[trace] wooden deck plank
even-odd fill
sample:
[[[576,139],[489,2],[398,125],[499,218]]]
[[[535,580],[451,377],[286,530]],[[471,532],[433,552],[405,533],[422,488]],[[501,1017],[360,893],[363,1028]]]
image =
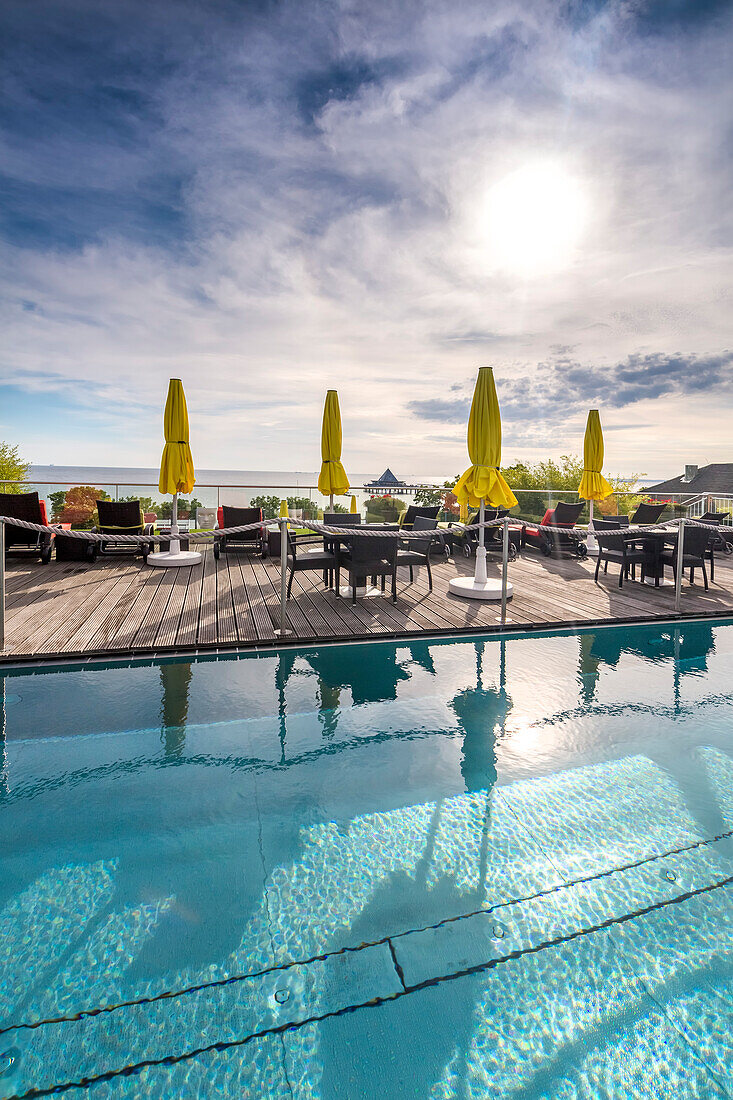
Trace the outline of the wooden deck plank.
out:
[[[163,568],[150,566],[149,569],[160,569],[161,577],[143,618],[135,634],[132,644],[132,648],[151,648],[159,632],[160,624],[166,620],[166,611],[175,582],[175,574],[179,571],[177,567]]]
[[[202,563],[203,573],[201,601],[198,627],[197,642],[204,645],[216,644],[218,627],[217,610],[216,562],[212,554],[204,554]]]
[[[142,567],[140,573],[136,575],[134,583],[137,590],[137,598],[132,602],[126,615],[119,627],[118,631],[108,642],[108,646],[111,650],[118,649],[131,649],[138,631],[144,620],[154,595],[164,576],[165,570],[150,567]]]
[[[160,621],[155,638],[155,648],[161,648],[176,647],[180,622],[185,601],[192,569],[191,567],[183,567],[172,570],[175,574],[171,591],[164,618]]]
[[[197,637],[200,604],[203,579],[203,564],[192,566],[189,571],[187,588],[179,623],[177,636],[175,640],[176,644],[186,646],[195,645]]]
[[[71,633],[60,648],[62,652],[83,652],[89,648],[90,641],[98,630],[119,605],[120,599],[133,583],[133,576],[139,568],[139,563],[129,562],[121,571],[113,582],[96,602],[75,632]]]
[[[174,570],[156,570],[129,559],[100,559],[95,563],[49,563],[9,559],[5,655],[41,656],[167,649],[271,643],[276,640],[275,626],[279,624],[280,582],[279,562],[244,553],[224,554],[218,563],[207,546],[203,565]],[[497,627],[501,604],[459,599],[447,591],[450,577],[471,572],[475,563],[462,558],[433,566],[434,588],[429,593],[425,569],[417,570],[412,584],[405,570],[399,571],[397,604],[379,596],[351,602],[323,588],[320,573],[307,571],[297,574],[288,606],[289,641],[311,641],[447,633],[457,630],[484,631]],[[549,558],[526,552],[509,567],[515,596],[507,603],[509,628],[576,626],[587,622],[674,618],[674,589],[645,587],[628,581],[619,589],[615,569],[593,581],[594,562]],[[707,592],[685,579],[682,595],[682,616],[733,616],[733,563],[723,559],[716,563],[716,579]],[[489,574],[500,577],[499,562],[489,559]]]

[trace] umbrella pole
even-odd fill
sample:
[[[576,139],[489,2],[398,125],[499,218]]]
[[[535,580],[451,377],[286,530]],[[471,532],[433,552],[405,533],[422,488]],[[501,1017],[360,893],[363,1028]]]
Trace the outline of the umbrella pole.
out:
[[[476,553],[475,578],[476,583],[482,585],[486,584],[487,579],[485,537],[485,530],[482,525],[479,529],[478,545]],[[483,497],[480,502],[479,519],[480,524],[484,524],[485,510],[485,503]]]
[[[332,492],[329,497],[329,505],[331,513],[333,513],[334,503],[334,495]]]
[[[171,522],[171,532],[169,554],[180,554],[180,543],[178,539],[179,530],[178,527],[178,493],[173,493],[173,500]]]
[[[592,498],[589,502],[589,518],[587,539],[586,542],[588,553],[594,555],[598,553],[598,544],[595,537],[593,521],[594,517],[594,502]]]

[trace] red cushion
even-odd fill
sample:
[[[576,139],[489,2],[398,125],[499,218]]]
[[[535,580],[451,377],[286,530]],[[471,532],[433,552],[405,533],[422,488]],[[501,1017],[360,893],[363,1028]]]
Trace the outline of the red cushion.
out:
[[[39,502],[41,518],[41,524],[47,526],[48,524],[46,505],[45,500],[40,500]]]
[[[224,525],[223,512],[223,507],[219,506],[217,510],[217,520],[219,528],[223,529]]]
[[[540,525],[545,526],[552,525],[553,518],[554,514],[554,509],[548,508],[545,513],[541,521]]]

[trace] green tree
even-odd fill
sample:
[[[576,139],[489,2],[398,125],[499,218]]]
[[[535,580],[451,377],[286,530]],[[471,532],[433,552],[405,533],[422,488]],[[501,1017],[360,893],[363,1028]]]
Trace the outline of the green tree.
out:
[[[75,486],[66,491],[64,507],[59,517],[60,521],[70,523],[74,528],[87,529],[98,525],[98,517],[96,507],[97,500],[109,500],[110,496],[106,491],[89,486]]]
[[[179,519],[186,519],[195,516],[195,512],[197,508],[203,507],[202,503],[194,497],[189,500],[178,496],[177,515]],[[173,504],[172,499],[161,502],[157,513],[160,518],[167,519],[172,518],[172,512]]]
[[[27,491],[27,481],[30,468],[30,464],[19,456],[19,447],[0,441],[0,481],[9,483],[0,486],[0,492],[11,493],[15,494]]]
[[[250,500],[250,507],[262,509],[263,518],[268,519],[276,518],[279,514],[280,504],[280,497],[273,495],[262,495],[254,497]]]
[[[60,518],[65,506],[67,494],[65,490],[60,490],[53,493],[50,493],[48,498],[51,506],[51,517],[56,520]]]
[[[343,514],[348,514],[351,509],[339,503],[334,503],[333,510],[334,513]]]
[[[159,502],[154,501],[152,497],[141,497],[134,495],[118,498],[123,502],[135,502],[139,501],[143,513],[154,512],[160,515],[160,510],[161,506]]]
[[[366,507],[368,520],[380,522],[395,522],[407,506],[405,500],[389,495],[369,497]]]

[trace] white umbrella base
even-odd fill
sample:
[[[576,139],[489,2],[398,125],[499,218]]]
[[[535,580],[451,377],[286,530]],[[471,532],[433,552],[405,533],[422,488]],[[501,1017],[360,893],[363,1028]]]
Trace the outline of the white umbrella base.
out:
[[[648,586],[653,588],[655,587],[664,588],[675,587],[675,581],[667,578],[660,578],[658,584],[655,584],[654,578],[650,577],[646,577],[643,583]]]
[[[149,554],[147,560],[147,565],[162,567],[178,567],[195,565],[201,562],[202,558],[202,553],[191,551],[181,551],[177,553],[163,552]]]
[[[457,577],[450,580],[449,585],[449,592],[457,596],[471,599],[500,601],[502,597],[502,580],[489,579],[484,582],[479,582],[473,577]],[[513,586],[511,582],[507,582],[506,590],[507,598],[511,598],[513,594]]]
[[[370,585],[366,586],[357,586],[356,593],[357,598],[380,596],[385,596],[390,594],[388,591],[382,592],[381,588]],[[340,596],[345,599],[353,599],[353,590],[351,586],[347,585],[342,585],[339,589]]]

